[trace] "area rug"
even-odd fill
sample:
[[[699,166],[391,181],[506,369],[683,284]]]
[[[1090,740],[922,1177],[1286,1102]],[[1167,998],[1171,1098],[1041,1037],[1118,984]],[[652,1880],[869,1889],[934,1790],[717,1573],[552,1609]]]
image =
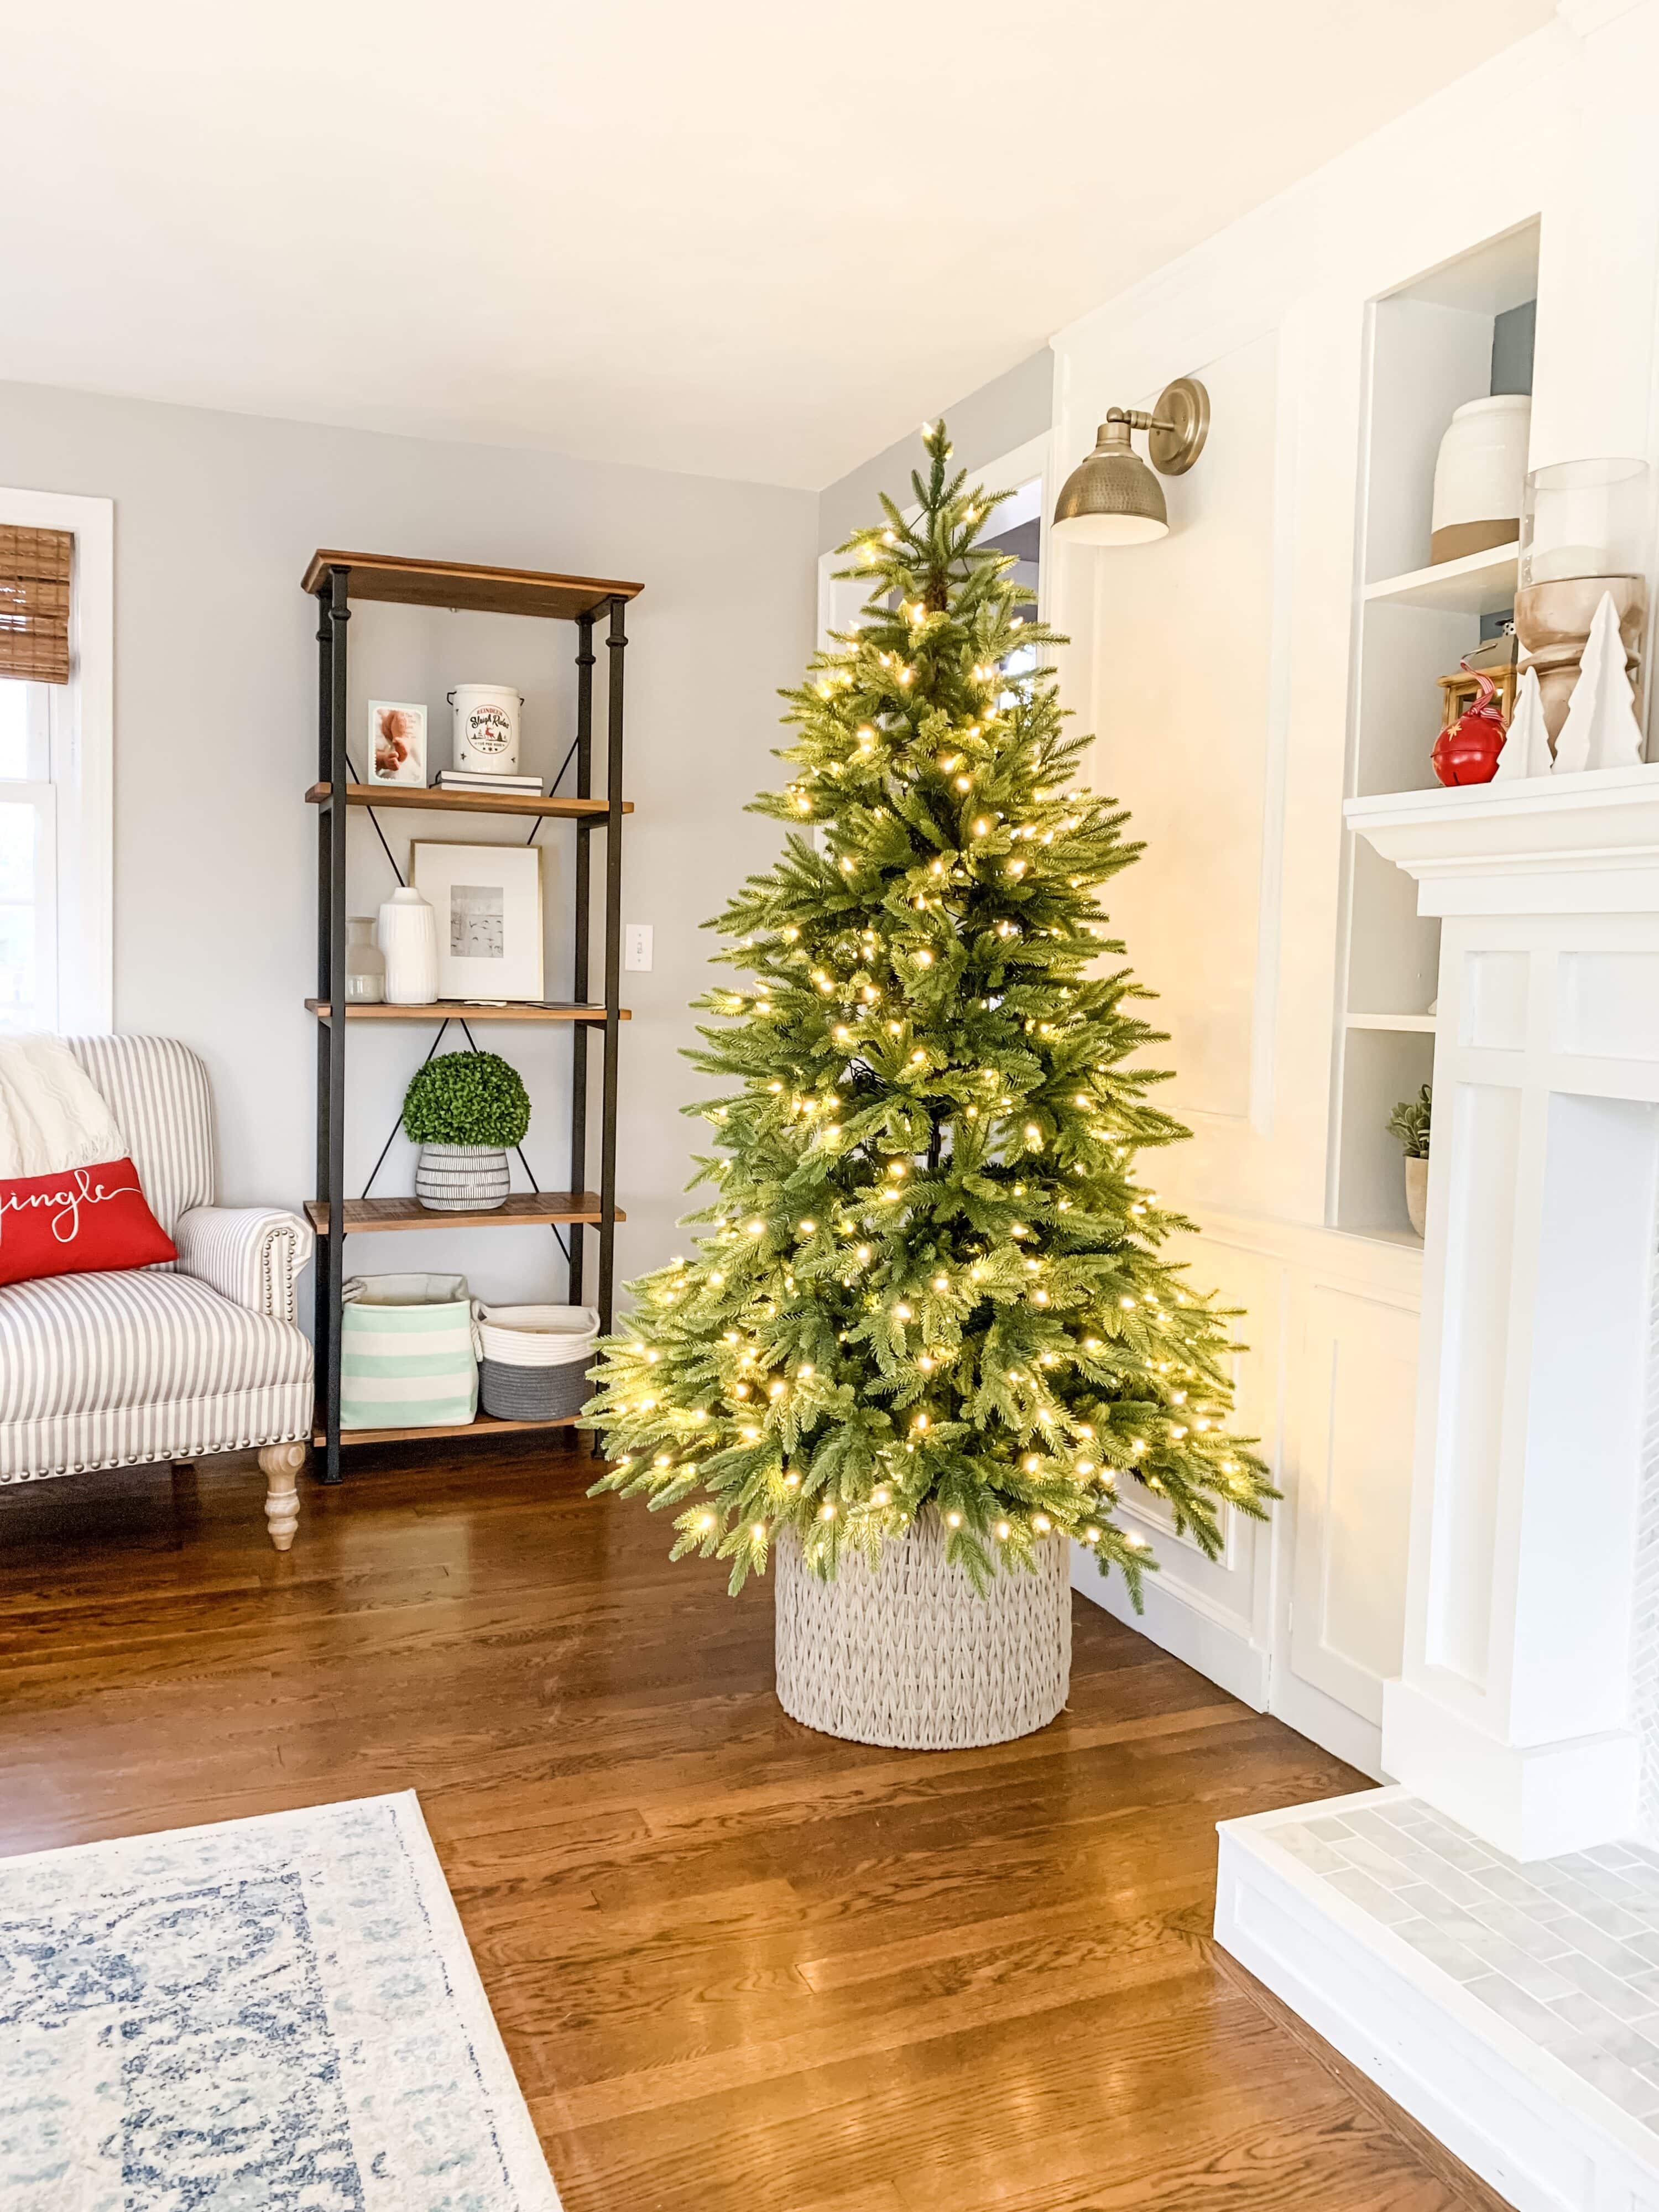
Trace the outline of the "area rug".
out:
[[[413,1792],[0,1860],[0,2204],[6,2212],[557,2212],[558,2202]]]

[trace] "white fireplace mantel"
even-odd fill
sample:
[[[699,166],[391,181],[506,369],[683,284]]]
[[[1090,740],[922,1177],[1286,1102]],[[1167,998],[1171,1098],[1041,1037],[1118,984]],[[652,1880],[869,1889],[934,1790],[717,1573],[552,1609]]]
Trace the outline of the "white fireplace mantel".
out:
[[[1659,764],[1351,801],[1351,826],[1418,881],[1419,911],[1443,916],[1429,1202],[1405,1652],[1401,1678],[1385,1690],[1382,1762],[1387,1773],[1518,1862],[1601,1845],[1638,1827],[1642,1752],[1632,1692],[1635,1577],[1659,1161]]]
[[[1419,884],[1419,911],[1429,915],[1651,911],[1655,896],[1652,871],[1659,866],[1659,763],[1637,767],[1352,799],[1344,809],[1350,825],[1382,855],[1412,875]]]
[[[1659,1153],[1659,766],[1351,801],[1351,827],[1417,881],[1419,911],[1442,916],[1422,1327],[1402,1669],[1383,1692],[1383,1791],[1221,1824],[1217,1939],[1526,2212],[1652,2212],[1659,2204],[1659,2065],[1642,2072],[1644,2053],[1658,2051],[1659,1814],[1659,1421],[1649,1443]]]

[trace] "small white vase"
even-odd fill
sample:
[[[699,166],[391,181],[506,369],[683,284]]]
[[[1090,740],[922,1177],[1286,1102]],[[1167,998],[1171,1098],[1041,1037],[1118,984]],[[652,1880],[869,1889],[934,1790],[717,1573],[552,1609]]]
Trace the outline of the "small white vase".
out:
[[[1405,1188],[1407,1212],[1412,1228],[1419,1238],[1425,1236],[1426,1199],[1428,1184],[1429,1158],[1408,1157],[1404,1159]]]
[[[1531,400],[1527,394],[1502,394],[1472,401],[1456,409],[1439,447],[1434,477],[1431,507],[1431,564],[1436,564],[1504,544],[1517,538],[1526,478]]]
[[[386,961],[385,1001],[396,1005],[426,1005],[438,998],[436,918],[431,904],[411,885],[396,890],[379,910],[377,933],[379,945]]]

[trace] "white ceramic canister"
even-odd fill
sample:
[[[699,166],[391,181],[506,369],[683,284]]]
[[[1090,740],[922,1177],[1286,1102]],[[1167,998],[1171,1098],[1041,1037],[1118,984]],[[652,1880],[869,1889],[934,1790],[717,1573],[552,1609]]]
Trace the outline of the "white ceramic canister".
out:
[[[488,684],[465,684],[447,694],[453,710],[453,765],[459,770],[514,775],[519,771],[520,719],[523,698],[514,688]]]
[[[379,908],[377,938],[386,962],[385,1000],[396,1005],[428,1005],[438,996],[436,915],[428,901],[413,886],[401,887]]]
[[[1523,394],[1502,394],[1467,403],[1456,409],[1439,447],[1434,477],[1431,508],[1431,562],[1440,563],[1510,543],[1518,536],[1527,468],[1531,398]]]

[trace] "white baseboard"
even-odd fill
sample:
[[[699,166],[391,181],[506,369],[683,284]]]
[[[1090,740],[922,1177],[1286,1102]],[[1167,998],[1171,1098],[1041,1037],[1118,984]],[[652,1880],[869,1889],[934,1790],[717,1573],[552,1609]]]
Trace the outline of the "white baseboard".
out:
[[[1120,1574],[1102,1577],[1091,1553],[1073,1545],[1071,1578],[1073,1589],[1257,1711],[1269,1711],[1310,1741],[1374,1778],[1384,1779],[1381,1759],[1381,1730],[1377,1725],[1273,1663],[1270,1650],[1255,1640],[1238,1619],[1216,1612],[1193,1591],[1167,1577],[1149,1576],[1143,1587],[1146,1612],[1137,1615]]]
[[[1641,1820],[1641,1756],[1636,1731],[1626,1727],[1539,1745],[1499,1742],[1466,1717],[1412,1683],[1395,1679],[1384,1688],[1384,1725],[1393,1778],[1504,1856],[1522,1863],[1594,1849],[1635,1832]]]
[[[1271,1670],[1270,1655],[1237,1620],[1212,1610],[1196,1594],[1170,1585],[1158,1575],[1146,1577],[1143,1587],[1145,1613],[1136,1614],[1121,1573],[1102,1576],[1094,1555],[1080,1545],[1073,1546],[1072,1588],[1255,1710],[1267,1711]]]
[[[1659,2212],[1659,2139],[1273,1842],[1273,1826],[1379,1802],[1376,1793],[1221,1823],[1215,1934],[1221,1945],[1521,2212]]]
[[[1274,1671],[1268,1709],[1290,1727],[1351,1765],[1380,1781],[1395,1778],[1386,1776],[1382,1764],[1382,1732],[1380,1727],[1281,1666]]]

